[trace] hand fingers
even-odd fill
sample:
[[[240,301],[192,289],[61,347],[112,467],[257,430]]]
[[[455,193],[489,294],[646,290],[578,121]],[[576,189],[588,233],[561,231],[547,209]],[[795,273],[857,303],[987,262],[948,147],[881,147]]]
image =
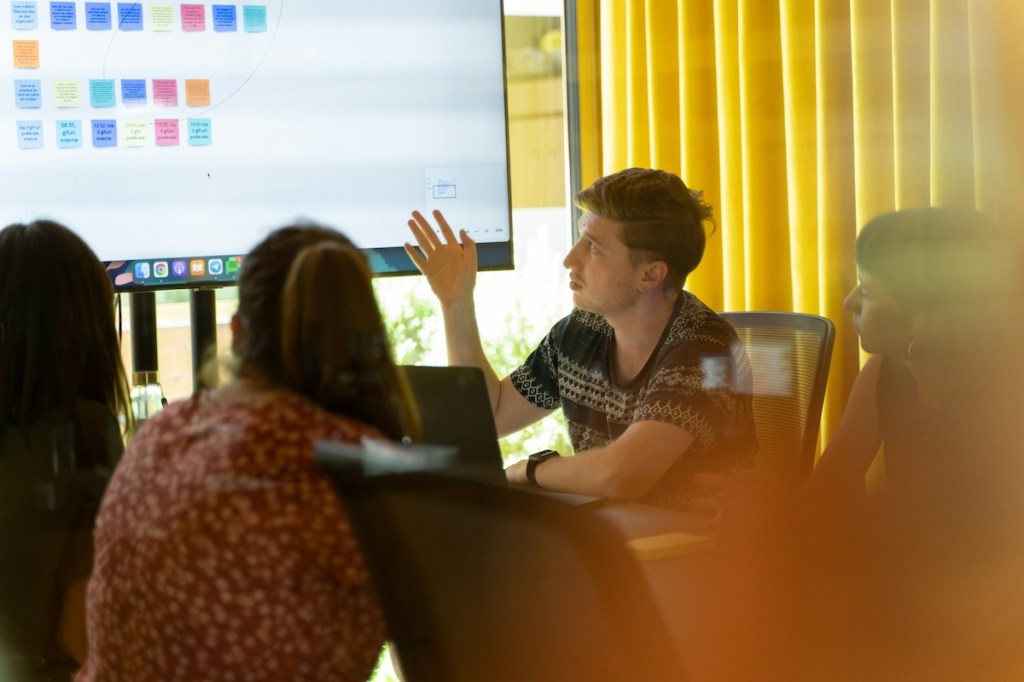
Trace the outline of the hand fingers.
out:
[[[428,255],[441,246],[440,240],[424,216],[417,211],[412,212],[412,219],[407,223],[417,242],[424,254]]]
[[[470,263],[473,269],[475,270],[477,266],[477,246],[475,241],[471,238],[465,230],[460,230],[460,238],[463,248],[464,256]]]
[[[422,256],[417,248],[408,243],[404,243],[404,249],[412,261],[417,268],[422,273],[426,264],[426,259]]]
[[[435,209],[432,213],[439,226],[446,243],[451,244],[457,242],[454,232],[440,211]]]

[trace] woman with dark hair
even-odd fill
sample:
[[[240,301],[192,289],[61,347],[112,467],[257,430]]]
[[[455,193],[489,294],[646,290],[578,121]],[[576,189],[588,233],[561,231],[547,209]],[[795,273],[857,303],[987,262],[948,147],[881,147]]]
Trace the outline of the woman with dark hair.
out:
[[[97,557],[88,602],[90,654],[79,680],[126,679],[366,680],[385,640],[384,624],[345,513],[328,480],[312,463],[313,443],[321,438],[357,442],[363,438],[418,439],[418,422],[407,391],[393,363],[364,255],[337,231],[314,225],[297,225],[274,231],[244,259],[239,285],[239,310],[231,322],[237,375],[226,386],[172,404],[146,422],[130,444],[105,496],[96,528]]]
[[[828,498],[838,494],[851,505],[865,490],[865,475],[883,444],[886,504],[900,504],[899,523],[917,523],[915,534],[932,525],[937,515],[947,515],[950,526],[939,531],[945,536],[952,527],[967,527],[972,535],[1006,530],[992,518],[981,522],[1009,478],[1019,478],[1018,443],[1010,439],[1019,420],[1012,398],[1019,393],[1019,315],[1015,310],[1017,273],[1010,260],[1013,254],[984,217],[974,211],[948,208],[929,208],[886,213],[865,224],[854,247],[860,281],[843,303],[851,313],[863,349],[871,355],[857,377],[842,420],[806,485],[808,492]]]
[[[103,266],[88,245],[69,229],[53,221],[40,220],[27,224],[12,224],[0,231],[0,555],[0,668],[6,660],[17,679],[59,679],[62,671],[65,677],[85,655],[84,591],[92,560],[90,534],[105,479],[123,450],[119,420],[130,425],[129,388],[124,372],[114,318],[113,288]]]
[[[722,492],[709,506],[716,509],[721,568],[713,594],[742,594],[742,608],[714,638],[725,643],[721,660],[731,663],[739,635],[754,633],[748,648],[758,647],[758,680],[1020,679],[1024,664],[1024,601],[1019,598],[1019,577],[1024,567],[1024,397],[1019,255],[1014,243],[973,210],[928,208],[890,212],[868,222],[858,235],[855,250],[859,281],[844,301],[865,351],[871,354],[856,379],[840,424],[798,496],[768,484],[757,475],[701,477]],[[878,455],[885,482],[869,490],[866,477]],[[738,673],[716,679],[740,679],[752,669],[737,662]]]

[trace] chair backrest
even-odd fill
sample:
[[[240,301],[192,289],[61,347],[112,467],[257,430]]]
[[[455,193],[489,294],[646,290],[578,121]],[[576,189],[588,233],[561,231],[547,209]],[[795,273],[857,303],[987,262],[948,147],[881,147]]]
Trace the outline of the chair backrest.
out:
[[[366,475],[359,459],[319,443],[316,459],[333,481],[346,508],[380,600],[400,669],[406,682],[442,681],[683,679],[682,666],[637,563],[616,533],[583,509],[484,480],[439,470]]]
[[[753,410],[759,446],[755,461],[757,468],[800,479],[809,474],[813,466],[824,398],[835,336],[834,323],[825,317],[803,313],[750,311],[721,313],[722,317],[733,325],[746,349],[753,371]]]

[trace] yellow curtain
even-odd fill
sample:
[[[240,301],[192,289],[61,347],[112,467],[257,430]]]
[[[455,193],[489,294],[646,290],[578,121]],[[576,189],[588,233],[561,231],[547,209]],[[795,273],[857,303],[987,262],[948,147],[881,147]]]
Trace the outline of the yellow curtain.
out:
[[[913,206],[954,205],[978,207],[1009,226],[1017,226],[1024,189],[1020,184],[1021,134],[1017,132],[1022,80],[1011,66],[1020,65],[1024,3],[1014,0],[576,0],[582,184],[628,166],[651,166],[677,172],[715,207],[719,225],[703,261],[686,286],[718,310],[791,310],[825,315],[836,323],[838,334],[823,418],[823,440],[834,431],[861,361],[857,339],[841,301],[857,279],[852,250],[858,227],[878,213]]]

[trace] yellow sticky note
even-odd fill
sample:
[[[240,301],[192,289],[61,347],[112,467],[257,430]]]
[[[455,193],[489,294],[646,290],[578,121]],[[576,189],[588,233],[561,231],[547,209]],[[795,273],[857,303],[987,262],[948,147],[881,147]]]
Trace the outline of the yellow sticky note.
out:
[[[157,31],[170,31],[174,30],[174,19],[175,13],[173,4],[153,4],[150,9],[150,17],[152,30]]]
[[[131,119],[124,121],[123,127],[123,144],[127,147],[144,147],[150,144],[151,135],[148,120]]]
[[[80,91],[78,82],[74,80],[56,80],[54,86],[54,91],[55,105],[59,108],[75,108],[80,106]]]
[[[209,106],[211,101],[210,90],[210,84],[208,79],[185,79],[186,105],[192,107],[205,106]]]
[[[36,40],[12,40],[13,52],[13,64],[14,68],[34,69],[39,68],[39,42]]]

